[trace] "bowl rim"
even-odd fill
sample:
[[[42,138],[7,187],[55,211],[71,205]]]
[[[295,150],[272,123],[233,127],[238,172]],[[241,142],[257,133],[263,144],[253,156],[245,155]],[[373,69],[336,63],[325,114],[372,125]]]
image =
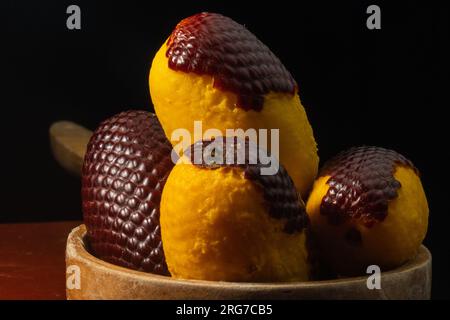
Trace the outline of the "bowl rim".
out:
[[[370,274],[366,276],[349,277],[325,280],[318,280],[290,282],[236,282],[173,278],[169,276],[159,275],[131,269],[113,264],[102,260],[94,256],[87,250],[85,242],[86,228],[84,223],[72,229],[68,237],[66,251],[66,256],[75,252],[83,259],[95,264],[96,267],[119,273],[123,276],[128,277],[134,276],[146,281],[154,281],[163,282],[174,285],[179,284],[194,286],[201,286],[218,287],[222,288],[225,286],[238,289],[243,287],[257,290],[270,288],[287,289],[297,288],[301,286],[305,288],[310,287],[315,287],[347,285],[350,283],[359,283],[366,282]],[[408,272],[423,268],[425,264],[431,263],[432,256],[429,250],[422,244],[414,258],[397,268],[381,272],[382,279],[394,276],[402,272]]]

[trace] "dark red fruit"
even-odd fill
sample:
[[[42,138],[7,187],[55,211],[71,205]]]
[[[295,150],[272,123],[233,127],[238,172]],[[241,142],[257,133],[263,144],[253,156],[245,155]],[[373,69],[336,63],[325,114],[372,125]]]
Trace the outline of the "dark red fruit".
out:
[[[168,41],[166,55],[169,60],[169,65],[171,69],[203,75],[210,75],[214,77],[214,86],[223,90],[231,91],[238,96],[238,106],[246,110],[250,109],[260,111],[264,102],[264,95],[270,92],[295,93],[296,83],[291,75],[280,61],[268,47],[242,25],[223,15],[211,13],[200,13],[185,19],[180,22],[172,33]]]
[[[388,213],[388,201],[397,197],[397,190],[402,186],[394,177],[395,166],[400,165],[412,168],[417,172],[417,170],[410,161],[400,154],[392,150],[376,147],[363,146],[352,148],[339,154],[325,164],[319,176],[331,176],[327,182],[329,186],[327,193],[323,198],[320,209],[321,214],[327,216],[330,224],[337,225],[349,219],[360,220],[367,227],[371,227],[376,223],[384,220]],[[356,230],[348,232],[346,236],[351,243],[360,243],[360,236]]]
[[[162,244],[159,218],[160,199],[164,185],[173,165],[170,156],[172,147],[165,135],[155,114],[143,111],[127,111],[114,116],[101,123],[93,135],[88,145],[82,172],[82,205],[85,224],[87,228],[87,239],[91,251],[96,257],[120,266],[165,275],[169,274],[165,260]]]

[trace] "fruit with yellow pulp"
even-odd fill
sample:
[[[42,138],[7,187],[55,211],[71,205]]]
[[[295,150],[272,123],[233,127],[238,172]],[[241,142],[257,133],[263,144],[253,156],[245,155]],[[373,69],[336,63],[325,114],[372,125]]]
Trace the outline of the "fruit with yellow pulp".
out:
[[[305,111],[300,101],[297,85],[291,75],[276,56],[268,48],[243,26],[220,14],[202,13],[188,18],[180,22],[154,58],[150,72],[149,81],[151,96],[156,113],[168,138],[175,146],[179,141],[171,135],[177,129],[186,128],[194,138],[188,145],[198,140],[194,135],[194,121],[201,121],[203,132],[209,129],[217,129],[225,136],[227,129],[269,129],[279,129],[279,158],[293,180],[299,192],[305,197],[310,189],[318,171],[318,159],[316,142]]]
[[[311,224],[311,231],[317,246],[317,251],[323,263],[339,274],[344,275],[364,274],[369,265],[377,265],[384,271],[397,267],[414,257],[426,234],[428,223],[428,209],[427,200],[417,170],[410,161],[394,151],[373,147],[361,147],[351,149],[342,153],[327,163],[321,171],[307,202],[307,211]]]
[[[255,174],[255,166],[222,165],[214,167],[189,163],[178,163],[170,173],[163,191],[161,203],[161,233],[167,264],[173,278],[247,282],[270,282],[307,281],[309,272],[305,239],[307,217],[303,203],[285,170],[280,167],[280,172],[275,176],[259,176]]]

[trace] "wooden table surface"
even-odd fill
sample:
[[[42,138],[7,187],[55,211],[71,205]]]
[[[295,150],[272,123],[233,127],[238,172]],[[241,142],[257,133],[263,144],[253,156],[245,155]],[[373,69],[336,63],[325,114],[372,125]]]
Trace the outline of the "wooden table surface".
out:
[[[66,240],[70,230],[79,225],[80,221],[35,223],[17,224],[0,224],[0,300],[5,299],[65,299],[65,250]]]

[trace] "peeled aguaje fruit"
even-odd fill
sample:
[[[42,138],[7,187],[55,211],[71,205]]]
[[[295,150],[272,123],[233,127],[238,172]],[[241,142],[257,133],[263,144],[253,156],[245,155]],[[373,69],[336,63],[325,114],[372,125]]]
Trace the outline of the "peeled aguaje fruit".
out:
[[[184,279],[248,282],[277,282],[306,281],[313,278],[323,265],[335,275],[349,276],[364,274],[368,266],[377,265],[384,271],[397,267],[414,257],[427,232],[428,220],[428,205],[418,171],[410,161],[394,151],[375,147],[357,147],[341,153],[326,163],[317,177],[318,165],[317,146],[305,111],[301,103],[296,82],[274,53],[243,26],[220,14],[200,13],[181,21],[154,57],[149,77],[150,92],[157,116],[146,111],[127,111],[114,116],[101,123],[90,139],[82,168],[82,206],[89,252],[99,258],[123,267]],[[253,139],[241,139],[252,130],[266,129],[270,164],[276,163],[278,171],[270,176],[262,173],[269,164],[261,160],[261,137],[257,137],[258,147]],[[190,135],[189,143],[182,150],[180,160],[173,156],[173,147],[179,145],[180,135],[171,137],[179,128]],[[279,141],[271,140],[276,134],[271,129],[279,130]],[[244,149],[244,161],[239,163],[240,154]],[[229,130],[242,130],[237,134],[228,134]],[[201,133],[195,129],[200,121]],[[278,141],[279,155],[274,152]],[[309,194],[306,206],[302,200]],[[230,137],[234,144],[229,148]]]
[[[217,129],[227,136],[225,129],[279,129],[279,137],[280,161],[287,170],[299,192],[305,197],[312,185],[318,170],[318,160],[316,143],[304,109],[299,98],[297,85],[291,75],[277,57],[268,48],[243,26],[229,18],[219,14],[201,13],[181,21],[154,57],[149,78],[150,91],[155,111],[167,136],[170,140],[173,131],[183,127],[193,134],[195,121],[202,121],[203,130]]]
[[[426,234],[428,222],[428,204],[417,170],[409,160],[394,151],[375,147],[359,147],[345,151],[326,163],[315,183],[307,203],[307,211],[311,224],[311,231],[317,246],[317,251],[322,261],[338,274],[345,275],[364,274],[369,265],[378,265],[382,271],[397,267],[414,257]]]
[[[271,282],[276,281],[307,281],[309,271],[305,241],[306,228],[308,221],[304,205],[289,176],[281,165],[276,175],[260,175],[260,163],[250,164],[247,157],[244,164],[220,164],[203,160],[196,164],[189,161],[179,161],[168,177],[161,199],[161,228],[167,264],[172,276],[176,278],[227,281]],[[190,150],[203,150],[211,141],[198,141]],[[234,152],[244,145],[248,149],[248,142],[237,141]]]
[[[171,147],[155,115],[144,111],[127,111],[114,116],[101,123],[91,138],[87,148],[82,173],[82,206],[88,241],[92,253],[99,258],[118,265],[134,269],[166,275],[168,272],[161,241],[159,214],[160,197],[167,177],[173,166],[170,155]]]

